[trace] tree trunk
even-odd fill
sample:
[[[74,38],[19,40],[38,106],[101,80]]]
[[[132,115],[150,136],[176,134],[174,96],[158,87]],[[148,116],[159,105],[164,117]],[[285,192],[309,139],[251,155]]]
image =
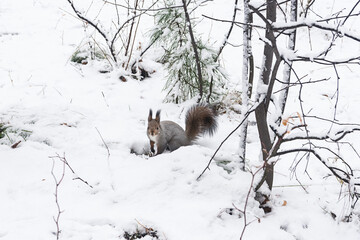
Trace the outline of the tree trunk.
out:
[[[283,73],[283,84],[281,89],[283,89],[283,90],[280,94],[279,101],[279,105],[281,112],[281,114],[283,114],[285,109],[286,101],[288,94],[290,80],[292,64],[292,61],[288,61],[288,63],[285,63]],[[294,22],[297,21],[297,0],[291,0],[290,19],[290,21]],[[296,37],[296,28],[294,28],[291,33],[289,37],[288,44],[288,49],[293,50],[295,49]],[[281,123],[281,119],[279,119],[279,124]]]
[[[263,160],[267,162],[268,155],[272,147],[272,143],[267,122],[267,103],[264,102],[267,98],[266,95],[272,93],[270,92],[265,93],[260,89],[265,85],[269,85],[270,81],[270,74],[272,69],[273,55],[273,49],[271,45],[265,44],[264,48],[263,63],[260,75],[259,84],[257,93],[256,100],[261,102],[255,111],[257,126],[259,134],[262,152]],[[270,190],[272,189],[273,181],[273,164],[265,163],[264,168],[264,173],[263,180],[255,187],[257,192],[265,180]],[[266,17],[270,22],[276,22],[276,1],[272,0],[267,0]],[[271,29],[267,26],[265,36],[268,40],[271,35]]]
[[[252,14],[249,8],[249,0],[244,0],[244,22],[245,24],[243,28],[243,54],[242,77],[242,90],[241,99],[242,103],[241,120],[245,115],[248,110],[249,99],[251,98],[250,84],[252,84],[253,72],[252,66],[253,66],[252,58],[251,37],[251,32]],[[245,170],[246,146],[247,131],[248,125],[248,121],[247,118],[241,126],[240,131],[240,137],[239,154],[241,166],[242,170]]]

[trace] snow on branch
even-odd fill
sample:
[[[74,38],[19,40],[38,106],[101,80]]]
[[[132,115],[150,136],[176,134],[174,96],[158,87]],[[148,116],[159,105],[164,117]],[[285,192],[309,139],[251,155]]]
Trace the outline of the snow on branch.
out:
[[[272,151],[269,155],[272,157],[280,156],[292,153],[296,153],[303,152],[310,154],[314,156],[324,164],[332,173],[336,177],[346,183],[350,184],[354,184],[360,187],[360,176],[356,178],[354,176],[354,172],[351,167],[346,161],[346,160],[337,153],[327,147],[322,146],[318,146],[312,143],[311,140],[320,140],[325,141],[325,140],[329,143],[336,143],[347,135],[356,131],[360,131],[360,127],[356,124],[350,125],[346,128],[339,130],[332,136],[329,133],[321,135],[313,135],[308,132],[305,134],[301,133],[301,135],[287,137],[285,136],[291,134],[292,131],[306,127],[303,123],[299,125],[296,125],[291,128],[284,131],[277,129],[274,125],[270,125],[270,127],[277,137],[277,140],[279,148]],[[284,150],[279,150],[281,144],[283,143],[296,141],[297,140],[305,140],[310,141],[306,144],[310,147],[292,148]],[[346,170],[331,165],[324,156],[319,150],[325,151],[329,153],[337,159],[340,159],[346,168]],[[359,197],[360,193],[357,193]]]
[[[301,61],[314,62],[320,64],[327,65],[350,64],[360,64],[360,56],[350,57],[342,59],[333,59],[321,58],[317,57],[305,56],[295,55],[295,57],[293,58],[288,58],[289,60],[294,61]]]
[[[325,134],[319,134],[309,135],[309,133],[299,132],[300,133],[291,134],[291,136],[285,137],[284,137],[282,141],[284,142],[288,142],[296,140],[330,140],[334,142],[337,142],[344,138],[347,135],[354,132],[359,131],[360,131],[360,126],[356,124],[352,125],[349,125],[346,127],[333,133],[329,132]],[[274,126],[270,126],[270,127],[275,134],[279,136],[280,135],[276,128]],[[301,125],[297,127],[299,128],[303,128],[307,125]]]
[[[352,168],[349,169],[350,172],[347,172],[347,171],[334,166],[330,166],[325,158],[316,150],[312,148],[295,148],[287,150],[279,151],[273,156],[280,156],[288,154],[293,153],[305,152],[313,155],[314,156],[330,170],[333,175],[344,182],[348,184],[352,184],[356,186],[360,186],[360,177],[354,177]],[[355,194],[359,197],[360,197],[360,193]],[[351,167],[347,164],[345,165],[349,167]],[[327,150],[331,151],[330,149]],[[345,161],[342,162],[345,163]]]
[[[354,34],[347,29],[343,26],[335,26],[328,23],[321,22],[316,20],[302,19],[304,20],[300,20],[293,22],[275,22],[271,23],[271,29],[275,31],[281,31],[293,29],[301,27],[307,27],[311,28],[313,27],[333,32],[338,34],[341,36],[345,36],[356,41],[360,42],[360,36]]]

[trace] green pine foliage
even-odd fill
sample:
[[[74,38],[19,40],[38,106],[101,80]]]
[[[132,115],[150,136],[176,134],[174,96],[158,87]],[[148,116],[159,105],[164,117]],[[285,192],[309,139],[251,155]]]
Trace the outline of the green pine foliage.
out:
[[[151,31],[151,41],[156,43],[164,49],[164,53],[159,60],[165,65],[168,72],[167,81],[164,87],[167,93],[166,101],[178,103],[199,96],[199,85],[194,51],[191,42],[188,28],[186,24],[185,15],[182,8],[170,8],[175,5],[174,0],[165,0],[165,9],[158,12],[155,16],[156,27]],[[198,36],[193,29],[197,45],[203,79],[203,100],[210,94],[210,83],[212,78],[214,79],[212,89],[211,100],[215,100],[219,98],[223,89],[226,76],[220,66],[219,62],[215,62],[216,54],[214,50],[209,46]]]
[[[25,141],[29,138],[32,133],[32,131],[27,130],[23,129],[15,128],[8,124],[2,123],[0,121],[0,144],[11,145],[12,145],[19,141]]]
[[[0,123],[0,139],[5,137],[6,135],[6,131],[8,127],[7,127],[2,123]]]
[[[71,61],[76,63],[83,64],[87,64],[88,60],[103,60],[106,58],[103,52],[102,52],[95,47],[94,47],[91,45],[84,45],[73,53],[71,57]]]

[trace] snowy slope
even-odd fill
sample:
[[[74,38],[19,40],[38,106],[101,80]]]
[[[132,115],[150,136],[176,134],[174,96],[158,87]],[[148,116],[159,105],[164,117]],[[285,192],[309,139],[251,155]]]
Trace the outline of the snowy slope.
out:
[[[219,144],[238,123],[238,117],[234,112],[219,116],[219,129],[214,138],[203,138],[195,145],[181,148],[177,151],[150,158],[130,153],[130,147],[147,145],[146,122],[149,108],[162,109],[162,118],[174,121],[183,126],[185,111],[193,102],[189,102],[179,105],[163,103],[164,94],[161,90],[165,80],[165,74],[160,65],[154,64],[156,71],[151,78],[141,82],[136,81],[120,82],[116,71],[106,74],[99,74],[97,62],[82,66],[75,65],[68,60],[85,36],[81,22],[69,14],[71,10],[67,1],[23,0],[16,1],[1,0],[0,7],[0,121],[10,124],[13,130],[32,132],[25,141],[14,133],[12,141],[3,138],[0,148],[0,239],[8,240],[31,239],[55,239],[56,226],[53,219],[58,213],[54,194],[56,185],[51,173],[54,165],[54,174],[59,181],[62,175],[63,164],[57,156],[65,156],[75,175],[66,166],[64,178],[58,189],[58,200],[62,213],[59,220],[60,239],[122,239],[125,231],[145,230],[142,225],[157,230],[160,239],[183,240],[239,239],[243,226],[243,218],[225,213],[226,209],[234,206],[243,209],[252,176],[248,173],[237,170],[229,173],[214,162],[200,182],[196,180]],[[299,169],[298,176],[306,188],[306,193],[298,184],[289,171],[292,157],[277,163],[272,203],[274,211],[266,216],[251,195],[248,205],[248,220],[254,222],[247,227],[244,239],[340,239],[357,240],[360,236],[359,206],[352,222],[348,223],[332,219],[330,211],[339,216],[348,209],[346,198],[338,200],[339,184],[335,178],[322,179],[329,172],[317,161],[310,162],[312,181]],[[358,67],[340,70],[346,84],[340,85],[344,96],[339,99],[339,118],[347,122],[359,122]],[[232,51],[229,47],[224,54],[228,57],[225,61],[234,85],[238,84],[239,59],[240,47]],[[224,145],[216,158],[218,162],[236,160],[238,137],[236,133]],[[249,136],[248,158],[256,168],[259,157],[256,129],[252,125]],[[332,93],[333,88],[325,84],[322,88],[316,89],[309,87],[308,103],[315,101],[315,96]],[[315,105],[320,111],[328,106],[329,99],[325,96]],[[232,9],[224,6],[217,11],[222,16]],[[295,105],[286,112],[290,115],[300,110]],[[9,145],[21,140],[19,146],[14,149]],[[213,31],[216,36],[224,35],[218,28]],[[80,177],[88,182],[92,188],[80,181],[75,177]],[[216,6],[210,4],[206,11],[210,12]],[[323,73],[314,69],[315,78]],[[354,166],[360,169],[360,164],[356,161]],[[360,147],[358,138],[355,147]]]

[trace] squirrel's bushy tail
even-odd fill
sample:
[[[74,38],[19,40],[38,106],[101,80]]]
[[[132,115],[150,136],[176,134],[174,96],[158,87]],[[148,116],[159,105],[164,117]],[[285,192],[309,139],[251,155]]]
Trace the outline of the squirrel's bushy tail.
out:
[[[188,111],[186,115],[186,121],[185,119],[186,126],[185,133],[186,131],[187,138],[191,141],[195,140],[199,135],[206,133],[208,133],[210,136],[214,134],[217,128],[216,113],[216,112],[215,108],[209,105],[203,104],[198,104],[193,106],[188,110]]]

